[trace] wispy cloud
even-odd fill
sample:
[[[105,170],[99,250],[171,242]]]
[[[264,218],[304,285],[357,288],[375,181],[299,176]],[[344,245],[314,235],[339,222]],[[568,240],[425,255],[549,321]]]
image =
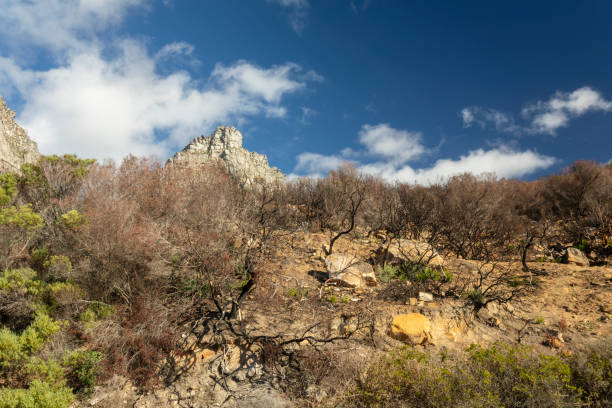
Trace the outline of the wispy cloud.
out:
[[[266,0],[271,3],[275,3],[289,10],[289,17],[290,23],[294,31],[299,34],[302,32],[306,25],[306,21],[308,16],[310,5],[309,0]]]
[[[456,159],[446,158],[437,160],[431,167],[417,168],[409,163],[430,154],[432,150],[422,145],[422,133],[396,129],[386,124],[364,125],[359,133],[359,140],[364,150],[358,151],[347,148],[335,155],[323,155],[315,153],[303,153],[298,156],[293,176],[304,175],[314,177],[322,177],[330,170],[334,169],[346,161],[352,162],[364,173],[378,176],[390,182],[398,181],[422,184],[429,184],[460,173],[470,172],[474,174],[493,173],[500,177],[520,177],[549,167],[557,161],[552,157],[543,155],[531,150],[522,151],[503,145],[488,150],[480,149],[472,150]]]
[[[546,101],[539,101],[527,105],[522,109],[520,117],[521,123],[511,115],[494,109],[475,106],[463,108],[460,113],[465,128],[477,125],[483,128],[492,128],[498,131],[519,134],[542,134],[555,135],[560,128],[567,127],[572,119],[577,118],[591,112],[601,111],[606,112],[612,111],[612,102],[607,100],[597,91],[587,85],[570,92],[557,92]]]
[[[169,70],[167,60],[177,61],[178,57],[193,58],[194,46],[184,42],[170,43],[155,52],[150,52],[143,41],[125,37],[103,42],[98,35],[120,23],[121,16],[125,16],[129,7],[146,6],[143,1],[98,0],[89,2],[75,1],[15,2],[0,0],[0,4],[9,7],[11,14],[0,13],[0,36],[15,25],[24,24],[21,45],[45,49],[57,57],[56,66],[48,69],[32,69],[22,66],[16,57],[0,55],[0,93],[17,93],[24,102],[18,119],[38,143],[42,152],[48,154],[70,151],[86,157],[119,159],[128,154],[145,155],[155,154],[164,157],[193,137],[222,123],[235,123],[254,116],[280,117],[285,115],[284,96],[305,90],[310,82],[323,80],[318,74],[290,62],[265,68],[243,60],[227,65],[217,64],[206,80],[195,79],[184,69]],[[57,43],[43,36],[36,27],[49,27],[49,37],[57,39]],[[65,16],[81,16],[84,21],[77,21]]]
[[[300,123],[303,125],[309,125],[310,123],[310,119],[318,115],[318,111],[308,107],[300,107],[302,114],[300,119]]]
[[[358,13],[366,10],[370,7],[374,0],[350,0],[349,4],[350,4],[351,9],[355,14],[359,14]]]

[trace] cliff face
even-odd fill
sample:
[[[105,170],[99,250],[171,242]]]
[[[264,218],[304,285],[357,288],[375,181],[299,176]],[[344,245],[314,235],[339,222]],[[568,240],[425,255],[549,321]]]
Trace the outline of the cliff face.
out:
[[[242,184],[248,186],[258,181],[263,181],[267,183],[285,182],[285,176],[278,168],[269,166],[266,156],[255,152],[250,152],[242,147],[242,135],[236,128],[223,126],[217,128],[212,135],[207,137],[203,136],[196,138],[181,151],[175,154],[168,162],[175,165],[193,168],[199,167],[214,160],[220,160],[226,165],[230,174]]]
[[[22,164],[27,163],[37,162],[40,156],[37,144],[29,138],[25,130],[18,125],[15,121],[15,112],[9,109],[1,96],[0,98],[0,173],[9,172],[19,172]]]

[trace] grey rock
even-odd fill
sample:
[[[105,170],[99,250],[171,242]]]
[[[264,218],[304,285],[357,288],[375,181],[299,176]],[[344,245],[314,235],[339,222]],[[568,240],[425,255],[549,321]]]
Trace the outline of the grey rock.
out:
[[[564,263],[569,263],[574,264],[580,266],[589,266],[589,261],[586,255],[582,251],[577,248],[573,247],[568,247],[563,255],[563,259]]]
[[[203,136],[197,137],[182,150],[169,159],[168,164],[191,168],[198,168],[217,160],[226,165],[228,171],[242,186],[253,186],[262,182],[268,184],[284,183],[286,177],[277,167],[270,167],[266,156],[255,152],[250,152],[242,147],[242,134],[234,127],[219,126],[209,137]]]
[[[0,96],[0,173],[11,172],[19,173],[22,165],[26,163],[34,163],[38,161],[40,156],[37,144],[29,138],[25,130],[18,125],[15,121],[15,112],[8,108],[4,99]]]
[[[371,265],[352,256],[339,253],[333,253],[325,259],[326,268],[328,272],[330,280],[344,286],[355,288],[355,287],[372,286],[376,285],[376,277],[373,269]]]
[[[433,302],[433,296],[431,293],[425,292],[419,292],[419,299],[420,301],[429,302]]]

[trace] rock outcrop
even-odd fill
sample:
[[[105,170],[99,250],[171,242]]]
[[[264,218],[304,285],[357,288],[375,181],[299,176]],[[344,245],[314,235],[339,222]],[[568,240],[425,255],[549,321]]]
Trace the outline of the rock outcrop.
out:
[[[22,164],[27,163],[37,162],[40,156],[37,144],[29,138],[25,130],[18,125],[15,121],[15,112],[8,108],[4,99],[0,96],[0,173],[9,172],[19,172]]]
[[[353,287],[373,286],[377,283],[375,274],[371,265],[354,257],[347,255],[338,253],[334,253],[325,258],[325,263],[328,273],[330,281],[337,283],[342,286]]]
[[[589,260],[583,252],[577,248],[573,247],[568,247],[563,255],[563,259],[564,263],[574,264],[578,266],[584,266],[588,267],[590,264]]]
[[[427,343],[431,341],[431,322],[427,317],[419,313],[411,313],[409,314],[402,314],[394,316],[389,333],[390,336],[401,341],[414,345],[419,345]]]
[[[236,128],[222,126],[217,128],[211,136],[201,136],[196,138],[182,150],[169,159],[170,164],[192,168],[197,168],[218,159],[226,165],[229,173],[243,185],[250,186],[262,181],[266,183],[276,183],[285,181],[285,176],[278,168],[269,166],[266,156],[255,152],[250,152],[242,147],[242,135]]]

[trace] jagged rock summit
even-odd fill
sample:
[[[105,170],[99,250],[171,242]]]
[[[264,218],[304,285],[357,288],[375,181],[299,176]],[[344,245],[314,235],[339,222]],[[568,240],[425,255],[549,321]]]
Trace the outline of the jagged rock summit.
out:
[[[270,167],[266,155],[254,152],[250,152],[242,147],[242,134],[234,127],[219,126],[209,137],[203,136],[197,137],[181,151],[176,153],[167,163],[192,168],[198,168],[214,160],[220,160],[226,165],[230,174],[242,184],[248,186],[253,185],[260,180],[266,183],[276,183],[285,181],[285,176],[277,167]]]
[[[0,173],[9,172],[19,172],[22,164],[37,162],[40,156],[36,142],[30,139],[25,130],[18,125],[15,121],[15,112],[8,108],[4,100],[0,95]]]

